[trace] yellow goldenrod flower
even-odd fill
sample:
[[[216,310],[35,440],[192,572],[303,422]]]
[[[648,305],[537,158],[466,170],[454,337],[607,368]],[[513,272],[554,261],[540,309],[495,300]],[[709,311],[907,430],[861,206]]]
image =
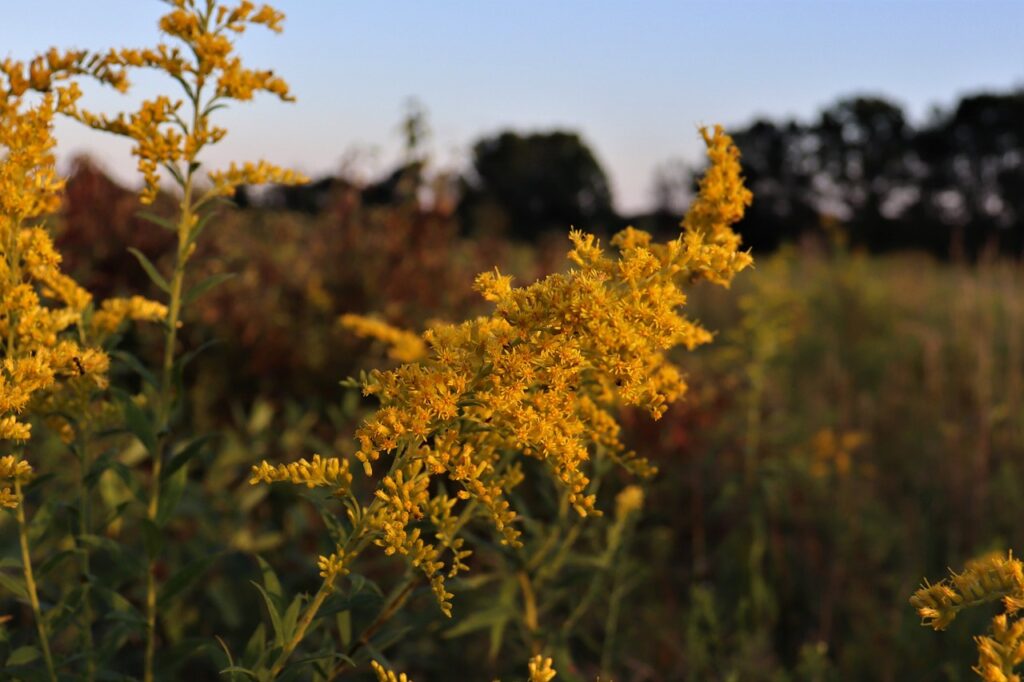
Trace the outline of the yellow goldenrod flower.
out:
[[[1007,614],[999,614],[993,618],[990,635],[977,637],[976,639],[979,656],[978,664],[974,669],[985,682],[1020,682],[1021,677],[1014,672],[1015,668],[1024,661],[1024,620],[1019,619],[1009,620]]]
[[[12,455],[6,455],[0,458],[0,479],[11,482],[15,480],[26,481],[32,476],[33,471],[31,466],[26,462]],[[20,500],[13,489],[6,485],[0,488],[0,507],[13,508],[17,506]]]
[[[335,458],[324,458],[316,453],[310,462],[304,459],[292,463],[273,466],[264,461],[252,468],[251,485],[262,482],[289,481],[297,485],[305,485],[310,488],[317,487],[333,487],[338,494],[347,491],[352,481],[348,461]]]
[[[410,678],[404,673],[397,674],[392,671],[387,669],[375,660],[371,662],[371,666],[376,675],[379,682],[412,682],[412,679]]]
[[[93,297],[60,270],[61,259],[48,232],[37,224],[58,208],[64,181],[56,175],[51,129],[53,118],[73,88],[65,79],[88,72],[111,84],[120,84],[119,76],[80,53],[49,52],[26,65],[8,60],[0,64],[0,439],[20,443],[31,437],[30,415],[46,415],[65,440],[73,437],[74,429],[66,420],[52,415],[71,414],[81,425],[102,410],[93,399],[95,391],[106,387],[109,358],[99,345],[115,330],[103,319],[162,319],[166,312],[164,306],[136,297],[127,302],[105,301],[90,328],[85,317]],[[30,89],[47,91],[31,106],[26,104],[23,94]],[[4,494],[3,504],[10,504],[13,496]]]
[[[950,577],[933,585],[926,584],[911,597],[910,602],[917,610],[922,619],[922,623],[936,630],[943,630],[953,621],[961,610],[984,603],[1009,598],[1008,605],[1020,603],[1024,596],[1024,565],[1010,554],[993,553],[968,562],[962,573],[952,573]]]
[[[191,176],[203,148],[221,141],[227,133],[227,129],[211,124],[211,113],[229,101],[250,101],[257,92],[267,92],[285,101],[293,101],[287,83],[270,70],[247,69],[236,54],[231,34],[241,34],[249,25],[261,25],[276,32],[281,30],[284,15],[266,4],[258,10],[247,0],[232,8],[212,1],[199,8],[194,2],[174,0],[171,10],[159,20],[161,32],[181,43],[182,47],[160,44],[153,48],[112,50],[99,60],[106,70],[121,78],[116,85],[124,83],[123,75],[128,69],[147,68],[164,72],[180,82],[186,98],[175,100],[162,95],[143,101],[135,112],[106,116],[78,108],[75,103],[77,96],[69,96],[62,110],[90,127],[129,138],[135,143],[132,150],[145,183],[141,198],[144,203],[151,203],[158,193],[161,169],[179,177]],[[207,196],[231,196],[239,185],[272,182],[294,184],[307,181],[299,174],[261,161],[257,163],[233,164],[225,171],[210,172],[208,176],[213,186]],[[187,102],[192,113],[182,114],[182,108]]]
[[[626,517],[631,514],[638,512],[642,509],[645,497],[643,488],[637,485],[628,485],[616,497],[616,517],[621,519]]]
[[[391,371],[370,373],[363,392],[378,397],[382,406],[356,430],[357,457],[369,477],[382,455],[393,456],[391,470],[384,476],[365,515],[365,530],[385,553],[401,555],[426,575],[445,614],[451,607],[443,579],[467,568],[450,509],[461,502],[482,508],[505,544],[518,545],[517,518],[507,496],[522,479],[521,465],[510,453],[539,460],[579,515],[597,514],[587,466],[596,447],[633,473],[649,476],[654,469],[621,444],[615,412],[623,405],[641,406],[657,418],[687,389],[681,371],[667,357],[675,346],[693,347],[711,341],[710,333],[681,314],[686,288],[694,279],[705,279],[725,285],[750,262],[731,227],[741,216],[751,197],[742,184],[737,149],[720,129],[704,134],[712,164],[677,239],[659,245],[647,234],[629,227],[610,241],[615,252],[607,254],[594,236],[571,231],[573,269],[524,287],[514,287],[510,278],[496,270],[479,275],[474,288],[495,307],[492,314],[458,324],[435,324],[418,338],[370,318],[346,315],[341,322],[358,333],[390,343],[393,357],[409,361]],[[642,505],[642,491],[631,486],[616,501],[622,518]],[[253,482],[269,480],[275,468],[265,462],[254,468]],[[433,477],[445,477],[455,494],[434,493]],[[424,530],[425,519],[437,530],[432,540]]]
[[[415,362],[427,356],[427,348],[422,338],[415,333],[399,329],[375,318],[352,314],[345,314],[339,320],[341,325],[351,330],[358,336],[362,338],[371,338],[387,344],[389,357],[401,362]]]
[[[529,682],[549,682],[557,676],[557,673],[552,666],[554,661],[549,657],[544,657],[540,655],[533,656],[528,664],[529,676]]]

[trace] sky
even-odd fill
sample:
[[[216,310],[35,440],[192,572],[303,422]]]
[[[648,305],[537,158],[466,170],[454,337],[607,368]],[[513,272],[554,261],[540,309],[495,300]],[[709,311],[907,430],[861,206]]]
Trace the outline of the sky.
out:
[[[288,105],[269,97],[235,105],[219,119],[232,132],[207,158],[212,167],[233,160],[266,159],[316,175],[352,168],[369,177],[393,167],[402,145],[398,127],[410,97],[423,104],[432,134],[427,145],[435,168],[465,168],[474,140],[510,128],[521,132],[572,129],[582,134],[609,176],[618,209],[627,213],[650,206],[655,168],[678,158],[695,165],[702,159],[697,126],[719,122],[737,129],[759,116],[809,118],[842,95],[882,95],[904,106],[912,120],[923,121],[935,106],[950,106],[964,93],[1024,87],[1024,0],[708,0],[279,0],[273,4],[288,16],[281,36],[254,27],[239,40],[239,52],[250,67],[272,68],[289,81],[298,101]],[[0,0],[5,4],[0,32],[0,57],[24,59],[52,45],[96,49],[154,44],[159,38],[156,22],[166,7],[155,0]],[[86,151],[123,182],[136,182],[128,143],[66,122],[57,126],[62,160]],[[88,90],[85,104],[107,112],[126,108],[124,95]],[[167,90],[169,81],[140,78],[131,99]]]

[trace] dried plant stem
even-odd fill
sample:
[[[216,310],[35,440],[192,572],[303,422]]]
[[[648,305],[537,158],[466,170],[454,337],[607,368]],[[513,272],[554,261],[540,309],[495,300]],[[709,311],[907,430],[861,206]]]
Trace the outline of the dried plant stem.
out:
[[[46,629],[43,618],[32,567],[28,536],[28,532],[20,480],[14,479],[15,494],[20,501],[15,509],[23,567],[23,574],[38,633],[40,645],[49,676],[52,681],[56,682],[57,678]]]

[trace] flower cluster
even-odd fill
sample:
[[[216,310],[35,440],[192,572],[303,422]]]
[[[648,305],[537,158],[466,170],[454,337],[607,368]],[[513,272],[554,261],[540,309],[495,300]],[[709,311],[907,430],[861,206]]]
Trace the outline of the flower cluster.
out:
[[[244,32],[248,26],[261,25],[275,32],[281,31],[284,15],[266,4],[259,8],[245,0],[232,7],[211,1],[199,3],[195,0],[171,0],[172,9],[160,19],[160,30],[181,43],[181,47],[161,43],[152,48],[114,50],[104,55],[102,63],[120,73],[135,68],[150,68],[166,73],[181,84],[186,99],[172,99],[162,95],[143,101],[136,112],[106,116],[72,106],[67,112],[90,127],[130,138],[134,142],[133,153],[138,158],[138,169],[146,182],[141,201],[151,203],[158,193],[161,168],[177,179],[190,173],[202,149],[223,139],[228,130],[210,123],[210,115],[230,100],[248,101],[258,92],[267,92],[284,101],[293,101],[287,83],[270,70],[256,70],[245,67],[236,53],[232,37]],[[231,196],[238,185],[272,182],[293,184],[306,181],[299,174],[262,161],[239,166],[233,165],[226,171],[208,173],[213,186],[209,196]]]
[[[1009,554],[994,553],[969,562],[962,573],[954,573],[948,578],[936,584],[923,586],[911,597],[910,602],[917,610],[924,624],[938,630],[945,629],[963,609],[997,601],[1002,602],[1003,612],[993,617],[988,635],[976,637],[979,660],[974,670],[985,682],[1021,682],[1021,676],[1015,673],[1015,668],[1024,662],[1024,619],[1017,617],[1024,606],[1024,564]]]
[[[713,132],[703,131],[712,163],[678,238],[659,245],[647,233],[629,228],[612,238],[617,254],[607,255],[593,236],[572,231],[571,269],[522,288],[512,287],[511,278],[496,271],[478,276],[475,288],[495,306],[493,314],[458,324],[435,324],[423,334],[421,344],[379,322],[350,315],[344,322],[360,334],[389,342],[393,356],[410,362],[388,372],[373,372],[364,383],[364,393],[378,397],[382,407],[357,429],[357,457],[369,477],[376,462],[386,455],[392,462],[366,515],[372,539],[388,553],[403,554],[429,578],[445,613],[449,606],[442,576],[444,549],[452,551],[448,576],[462,569],[465,552],[454,541],[449,506],[465,500],[467,510],[483,509],[506,544],[518,545],[517,519],[507,495],[523,478],[519,455],[539,460],[564,491],[568,503],[582,516],[597,512],[586,466],[596,448],[632,472],[646,476],[654,469],[622,444],[615,414],[620,406],[640,406],[657,418],[687,389],[681,372],[667,356],[679,344],[689,349],[711,340],[711,333],[681,314],[687,284],[700,278],[725,285],[752,260],[739,249],[739,238],[731,229],[751,200],[743,185],[735,146],[719,127]],[[641,498],[633,491],[619,503],[623,510],[639,506]],[[425,540],[423,526],[428,519],[436,530],[437,544]],[[254,480],[265,480],[266,462],[254,468]],[[436,515],[439,503],[446,514]]]
[[[415,362],[427,357],[427,347],[421,336],[409,331],[394,327],[378,319],[354,314],[345,314],[340,319],[340,324],[354,332],[358,337],[369,338],[383,342],[388,348],[389,357],[400,362]]]
[[[943,630],[955,619],[958,613],[964,609],[997,600],[1003,600],[1009,610],[1016,611],[1024,598],[1024,565],[1010,554],[1006,556],[995,553],[968,562],[962,573],[952,573],[950,577],[933,585],[926,585],[916,591],[910,600],[911,605],[917,610],[924,624],[936,630]]]
[[[1024,660],[1024,619],[1009,620],[1008,614],[999,614],[993,618],[991,636],[981,636],[976,638],[980,660],[974,670],[987,682],[1020,682],[1021,677],[1013,672]]]
[[[557,676],[557,672],[553,668],[553,660],[549,657],[544,657],[540,655],[536,655],[530,660],[528,665],[529,677],[529,682],[549,682]]]
[[[52,51],[44,58],[37,58],[27,66],[6,60],[0,69],[0,287],[0,440],[22,445],[32,434],[25,413],[80,414],[91,405],[92,392],[105,387],[109,360],[100,343],[126,319],[162,320],[166,314],[165,307],[138,297],[106,301],[94,315],[91,295],[60,270],[61,259],[41,222],[59,207],[63,183],[55,171],[51,129],[53,117],[66,99],[65,78],[92,69],[112,83],[122,82],[79,53],[62,54]],[[23,478],[31,471],[25,462],[15,462],[5,454],[2,479]],[[47,92],[32,107],[26,104],[24,94],[29,89]],[[9,489],[0,492],[4,506],[13,504]],[[71,424],[61,423],[57,427],[70,439]],[[63,409],[73,403],[76,409]]]

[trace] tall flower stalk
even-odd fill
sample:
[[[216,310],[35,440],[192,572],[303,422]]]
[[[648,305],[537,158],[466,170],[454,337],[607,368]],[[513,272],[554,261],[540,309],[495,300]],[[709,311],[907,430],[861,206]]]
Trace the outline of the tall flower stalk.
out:
[[[26,64],[8,59],[0,64],[0,338],[0,442],[14,452],[0,456],[0,477],[13,485],[0,489],[0,506],[15,508],[25,589],[34,616],[41,651],[50,679],[57,680],[57,667],[52,652],[32,562],[28,520],[22,490],[32,475],[32,467],[23,459],[35,420],[44,419],[68,444],[79,440],[95,421],[96,395],[106,388],[109,360],[101,346],[124,319],[155,319],[165,315],[164,307],[141,298],[108,300],[95,310],[91,296],[60,270],[60,258],[46,229],[46,220],[59,206],[63,182],[55,172],[51,130],[54,113],[72,111],[79,92],[70,78],[87,75],[116,87],[124,87],[124,73],[108,61],[81,53],[52,50]],[[87,664],[87,678],[92,679],[92,619],[87,588],[83,598],[83,619],[79,619]],[[79,495],[79,541],[88,531],[88,490],[84,483],[87,465],[83,459]],[[89,549],[80,546],[83,577],[89,574]],[[25,97],[34,91],[46,93],[30,103]]]
[[[140,197],[146,205],[155,201],[162,176],[171,179],[180,193],[176,215],[170,218],[151,216],[153,222],[176,233],[177,243],[172,273],[166,278],[141,252],[133,251],[150,278],[165,293],[166,306],[164,350],[148,445],[151,459],[146,520],[152,527],[164,526],[170,513],[162,507],[164,465],[172,443],[172,415],[180,396],[176,394],[177,375],[181,370],[177,348],[177,336],[185,306],[224,278],[206,280],[186,290],[187,267],[199,237],[213,213],[218,198],[231,196],[239,185],[273,182],[289,184],[305,181],[300,175],[265,162],[230,165],[229,169],[201,174],[203,150],[223,139],[228,130],[213,124],[212,115],[232,101],[245,101],[262,91],[292,102],[287,83],[269,70],[247,69],[236,54],[233,39],[255,24],[280,33],[284,15],[268,5],[257,6],[245,0],[232,6],[212,0],[170,0],[171,10],[160,19],[160,29],[177,44],[160,44],[153,48],[113,50],[105,56],[105,62],[123,70],[152,69],[169,75],[180,89],[181,97],[174,99],[163,95],[143,101],[136,111],[107,117],[76,107],[70,114],[90,127],[129,138],[145,183]],[[152,682],[157,638],[157,552],[151,552],[147,571],[145,604],[147,633],[144,661],[144,680]]]
[[[361,335],[376,338],[393,346],[392,356],[406,362],[395,370],[371,373],[361,385],[365,394],[377,397],[382,405],[355,432],[359,447],[355,457],[368,477],[385,456],[391,461],[370,502],[362,502],[352,493],[348,459],[315,457],[286,465],[264,462],[253,468],[252,483],[286,481],[310,487],[326,487],[344,504],[349,530],[332,554],[319,558],[321,566],[348,567],[368,545],[377,545],[388,555],[401,555],[428,581],[442,612],[450,617],[452,605],[445,581],[470,568],[461,529],[472,517],[488,518],[502,545],[519,546],[519,520],[508,495],[524,478],[523,458],[538,460],[579,518],[599,513],[591,484],[591,457],[598,449],[626,470],[645,477],[655,470],[622,442],[615,412],[622,406],[644,407],[656,420],[687,388],[681,372],[668,358],[668,350],[680,345],[691,349],[712,339],[710,333],[681,314],[687,285],[703,279],[725,286],[752,261],[731,228],[752,198],[742,181],[737,148],[721,128],[703,131],[711,163],[677,238],[661,245],[646,233],[629,227],[611,240],[617,254],[607,256],[593,236],[572,231],[571,270],[518,289],[498,270],[478,276],[475,288],[496,307],[491,315],[458,324],[437,324],[417,338],[371,319],[349,315],[341,321]],[[307,625],[340,571],[321,571],[325,583],[301,620]],[[271,671],[273,678],[296,646],[290,641]]]

